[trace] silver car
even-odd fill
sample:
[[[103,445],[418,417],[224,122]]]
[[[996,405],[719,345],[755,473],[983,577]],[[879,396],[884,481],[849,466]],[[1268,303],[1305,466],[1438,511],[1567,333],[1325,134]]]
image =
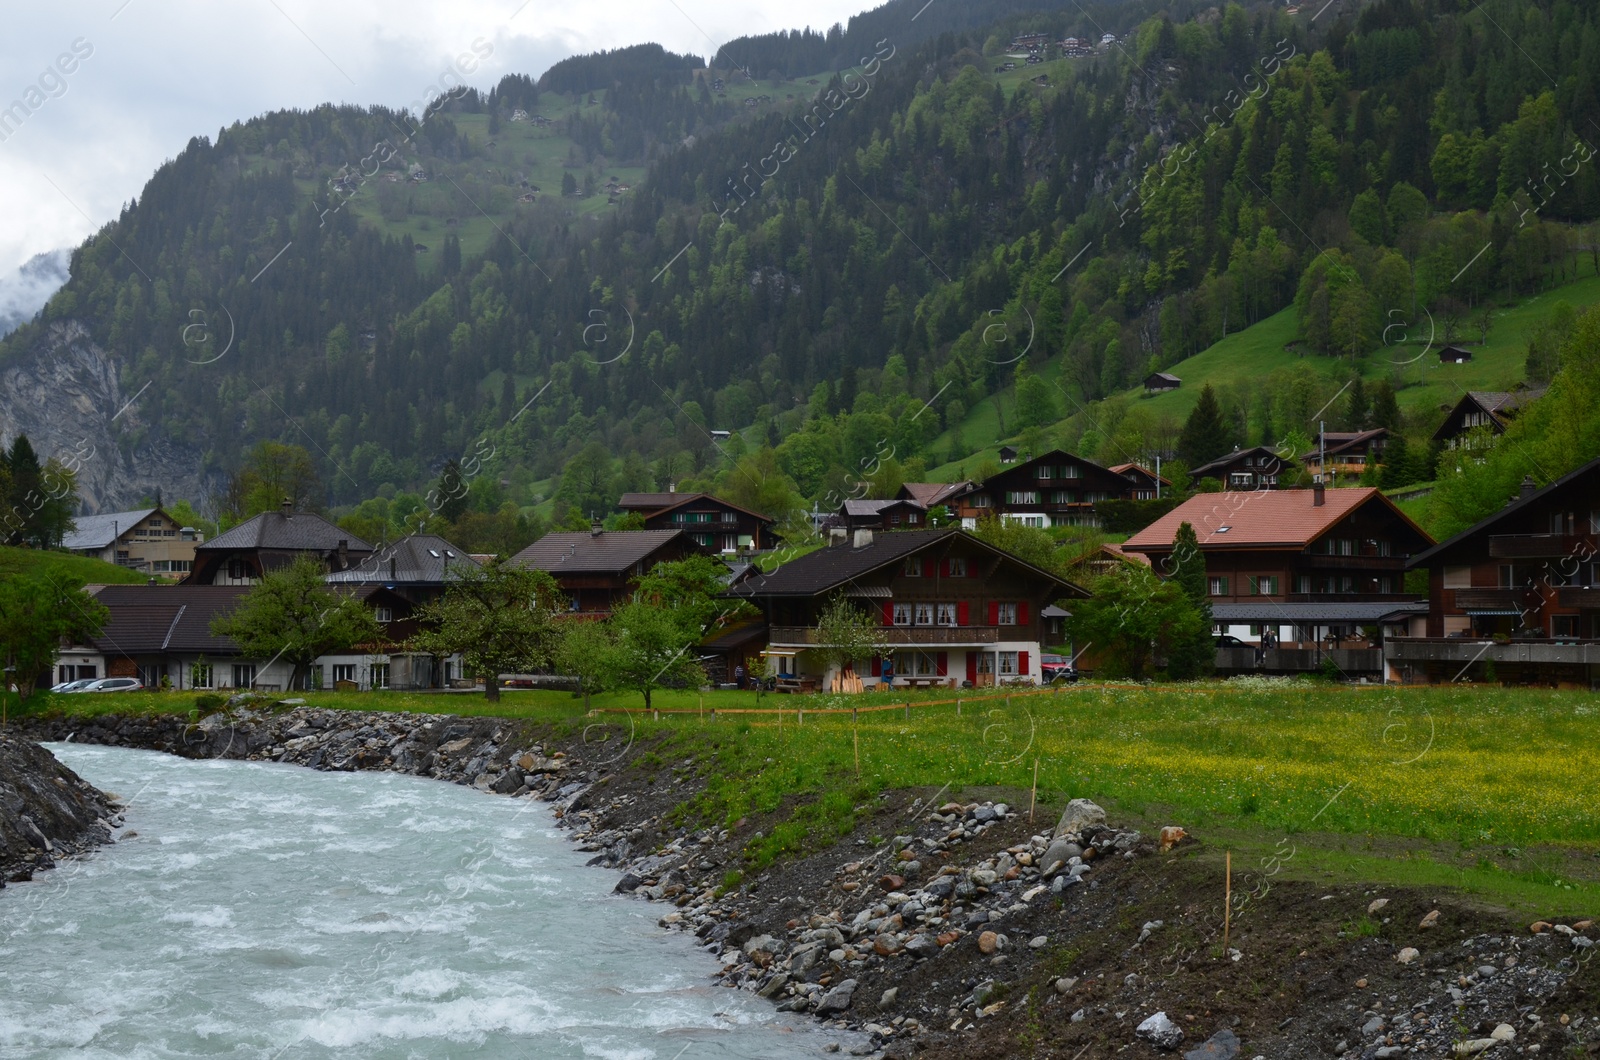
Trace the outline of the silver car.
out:
[[[96,692],[121,692],[142,690],[144,686],[138,679],[124,677],[101,678],[91,682],[79,691],[87,693]]]

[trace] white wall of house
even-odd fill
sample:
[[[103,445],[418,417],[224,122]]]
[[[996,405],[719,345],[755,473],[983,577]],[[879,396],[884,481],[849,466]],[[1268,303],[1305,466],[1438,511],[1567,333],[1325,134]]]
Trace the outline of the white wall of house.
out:
[[[978,656],[975,668],[982,679],[998,671],[1000,684],[1041,684],[1040,670],[1043,648],[1038,641],[1004,641],[981,647],[948,647],[940,645],[897,647],[894,653],[895,687],[907,687],[907,678],[937,679],[937,653],[946,652],[947,664],[942,680],[958,689],[968,679],[968,655]],[[788,671],[798,675],[818,677],[821,688],[827,688],[839,671],[837,667],[823,665],[814,652],[802,652]],[[873,668],[869,660],[857,660],[853,670],[868,688],[877,687],[881,680],[873,676]],[[1022,653],[1026,653],[1028,674],[1018,674]]]

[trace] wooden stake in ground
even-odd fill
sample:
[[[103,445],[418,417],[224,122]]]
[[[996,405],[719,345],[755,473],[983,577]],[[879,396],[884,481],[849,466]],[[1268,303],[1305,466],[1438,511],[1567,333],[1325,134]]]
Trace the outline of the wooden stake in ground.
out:
[[[853,737],[855,764],[855,770],[858,778],[860,774],[859,739],[858,729],[853,725]]]
[[[1030,825],[1034,821],[1037,793],[1037,786],[1039,766],[1039,761],[1036,757],[1034,765],[1032,790],[1030,800],[1030,808],[1029,819]]]
[[[1225,853],[1225,908],[1224,931],[1224,949],[1226,950],[1228,946],[1231,923],[1231,851]]]

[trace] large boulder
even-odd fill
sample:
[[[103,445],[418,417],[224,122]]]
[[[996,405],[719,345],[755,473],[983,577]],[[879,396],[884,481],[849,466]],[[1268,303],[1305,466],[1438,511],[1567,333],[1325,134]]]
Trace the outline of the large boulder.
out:
[[[818,1003],[815,1011],[819,1016],[834,1012],[842,1012],[849,1009],[858,982],[854,979],[846,979],[837,986],[827,992]]]
[[[1161,1049],[1168,1050],[1176,1049],[1183,1039],[1184,1033],[1162,1010],[1147,1018],[1136,1027],[1136,1034]]]
[[[1106,824],[1106,811],[1090,800],[1080,798],[1071,800],[1062,815],[1055,830],[1054,837],[1058,839],[1065,838],[1081,838],[1085,831],[1091,827]]]

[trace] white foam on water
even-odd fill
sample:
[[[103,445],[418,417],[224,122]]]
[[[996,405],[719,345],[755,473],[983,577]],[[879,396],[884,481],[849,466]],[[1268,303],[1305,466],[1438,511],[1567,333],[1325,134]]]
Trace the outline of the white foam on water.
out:
[[[742,995],[705,985],[716,962],[687,939],[658,929],[659,908],[610,896],[616,873],[583,867],[585,859],[552,824],[548,807],[490,796],[459,786],[387,774],[323,773],[275,763],[196,762],[129,750],[57,745],[56,754],[93,784],[137,796],[128,807],[129,827],[141,836],[49,874],[72,885],[34,891],[31,884],[0,893],[0,918],[25,908],[26,930],[0,926],[0,968],[40,969],[0,988],[0,1055],[169,1059],[195,1055],[438,1059],[462,1055],[663,1060],[698,1058],[769,1060],[814,1054],[836,1037]]]

